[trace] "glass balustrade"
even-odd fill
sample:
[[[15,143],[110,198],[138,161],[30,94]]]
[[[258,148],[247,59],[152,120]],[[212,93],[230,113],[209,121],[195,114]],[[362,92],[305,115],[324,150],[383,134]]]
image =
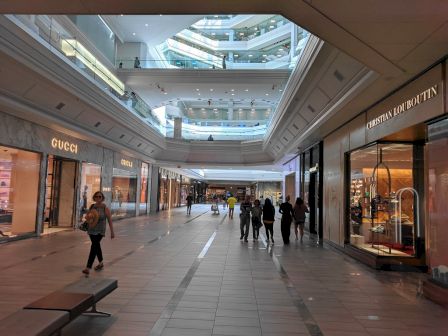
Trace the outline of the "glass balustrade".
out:
[[[105,91],[112,96],[116,98],[125,106],[145,120],[149,126],[156,130],[163,135],[165,135],[165,128],[153,114],[148,104],[141,99],[131,88],[126,88],[124,84],[100,61],[74,36],[71,35],[57,20],[50,16],[44,15],[36,15],[32,16],[24,15],[13,15],[8,17],[35,38],[43,44],[50,50],[57,51],[95,82]]]

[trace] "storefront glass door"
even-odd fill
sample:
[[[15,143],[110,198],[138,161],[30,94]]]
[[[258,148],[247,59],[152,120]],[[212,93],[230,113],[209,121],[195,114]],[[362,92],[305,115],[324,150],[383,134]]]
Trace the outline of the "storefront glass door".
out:
[[[46,226],[43,233],[48,233],[54,229],[63,229],[72,228],[74,224],[76,204],[76,191],[78,178],[78,162],[63,158],[49,156],[47,171],[46,197],[44,219]]]

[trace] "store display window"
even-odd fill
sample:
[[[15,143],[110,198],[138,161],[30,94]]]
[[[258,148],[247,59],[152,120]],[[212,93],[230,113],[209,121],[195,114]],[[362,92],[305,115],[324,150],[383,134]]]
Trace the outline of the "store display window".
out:
[[[149,168],[149,164],[145,163],[142,163],[141,170],[141,174],[140,193],[140,197],[139,214],[145,214],[147,213],[148,201],[148,184]]]
[[[101,166],[95,164],[87,163],[82,163],[81,174],[81,181],[80,204],[79,208],[80,210],[80,214],[79,219],[82,220],[83,215],[87,212],[90,207],[94,202],[92,197],[94,193],[101,190]]]
[[[36,215],[38,198],[39,178],[41,155],[36,153],[7,147],[0,146],[0,239],[8,239],[22,234],[33,233],[36,231]]]
[[[111,214],[113,218],[122,218],[135,216],[136,212],[136,200],[137,178],[137,174],[129,171],[113,168],[112,187]]]
[[[350,177],[349,186],[350,196],[349,200],[350,210],[349,218],[350,238],[350,243],[369,252],[384,256],[398,256],[403,257],[415,255],[416,238],[421,236],[417,205],[419,195],[414,188],[413,159],[413,145],[407,144],[378,144],[350,153]]]
[[[432,279],[443,286],[448,287],[448,188],[448,157],[447,153],[448,143],[448,120],[444,120],[435,124],[429,126],[430,141],[426,146],[428,174],[427,179],[428,183],[427,188],[427,195],[429,227],[428,233],[429,235],[428,243],[429,261],[431,268]]]

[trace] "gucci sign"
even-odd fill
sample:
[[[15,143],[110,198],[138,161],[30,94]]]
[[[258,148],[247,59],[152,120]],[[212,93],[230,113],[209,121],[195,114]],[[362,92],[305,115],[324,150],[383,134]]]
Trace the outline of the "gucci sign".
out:
[[[121,161],[120,162],[122,166],[132,168],[133,166],[133,162],[125,159],[121,159]]]
[[[70,141],[63,140],[56,138],[52,138],[51,143],[52,148],[61,150],[67,152],[73,153],[76,154],[78,153],[78,145],[74,143],[68,142]]]

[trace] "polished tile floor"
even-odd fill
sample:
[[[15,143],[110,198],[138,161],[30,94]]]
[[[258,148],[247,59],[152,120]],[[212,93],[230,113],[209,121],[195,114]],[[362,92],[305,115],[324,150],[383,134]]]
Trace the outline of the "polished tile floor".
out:
[[[119,221],[115,223],[117,239],[105,239],[102,243],[106,267],[102,272],[93,272],[92,277],[118,278],[119,288],[99,303],[99,309],[113,313],[111,318],[91,317],[80,317],[64,329],[62,335],[127,335],[131,336],[152,335],[170,336],[207,335],[270,335],[381,336],[385,335],[428,336],[448,336],[448,311],[421,297],[419,287],[424,274],[380,272],[368,268],[348,257],[306,237],[304,243],[294,241],[288,246],[282,245],[278,220],[275,224],[275,246],[262,241],[244,243],[239,240],[239,217],[229,221],[226,210],[221,210],[220,215],[212,215],[209,206],[195,204],[191,215],[187,217],[185,207],[148,216]],[[79,278],[87,257],[90,242],[83,231],[57,233],[38,239],[31,239],[0,245],[1,266],[0,281],[0,319],[33,301]]]

